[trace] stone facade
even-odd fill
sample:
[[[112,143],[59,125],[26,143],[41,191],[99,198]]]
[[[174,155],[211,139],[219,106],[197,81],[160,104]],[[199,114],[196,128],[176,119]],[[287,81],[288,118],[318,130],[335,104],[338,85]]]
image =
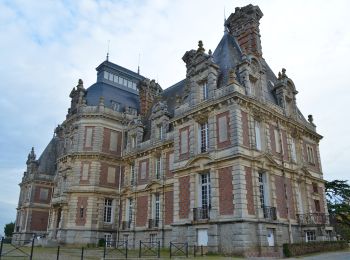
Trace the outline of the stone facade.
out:
[[[162,246],[167,247],[170,241],[187,242],[191,245],[204,245],[208,251],[254,256],[263,255],[279,255],[282,243],[329,239],[332,232],[326,213],[323,176],[319,152],[319,141],[323,138],[317,132],[311,115],[307,121],[296,106],[296,88],[284,69],[276,77],[262,57],[259,24],[262,13],[257,6],[249,5],[235,10],[225,23],[225,33],[215,51],[206,53],[201,40],[197,50],[187,51],[183,57],[187,70],[184,80],[164,90],[154,81],[107,61],[98,66],[97,83],[86,90],[81,80],[71,93],[72,102],[66,119],[55,131],[55,150],[51,170],[44,172],[36,171],[52,149],[44,152],[41,160],[36,161],[33,150],[28,158],[28,169],[22,179],[15,236],[37,233],[45,234],[47,239],[63,243],[97,243],[100,238],[127,240],[132,247],[140,240],[161,241]],[[40,189],[49,189],[46,198]]]

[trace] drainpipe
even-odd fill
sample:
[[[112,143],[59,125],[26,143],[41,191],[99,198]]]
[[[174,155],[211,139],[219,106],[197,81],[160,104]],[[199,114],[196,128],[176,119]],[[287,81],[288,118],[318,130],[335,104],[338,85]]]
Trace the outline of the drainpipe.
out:
[[[120,195],[121,189],[121,179],[122,169],[122,165],[120,165],[119,169],[119,173],[118,190],[118,207],[119,205],[118,215],[117,220],[118,218],[117,225],[117,241],[119,242],[120,233],[119,229],[120,227],[121,209],[121,193]],[[123,155],[124,137],[124,131],[122,131],[121,145],[120,149],[121,157],[121,159]]]
[[[283,150],[282,137],[282,132],[280,126],[279,121],[277,121],[277,127],[279,135],[279,142],[281,154],[282,167],[282,171],[284,184],[284,189],[286,204],[287,211],[288,227],[289,243],[293,243],[293,239],[292,232],[290,214],[290,208],[286,186],[286,178],[284,162],[284,155],[285,151]],[[286,149],[288,149],[287,146]]]

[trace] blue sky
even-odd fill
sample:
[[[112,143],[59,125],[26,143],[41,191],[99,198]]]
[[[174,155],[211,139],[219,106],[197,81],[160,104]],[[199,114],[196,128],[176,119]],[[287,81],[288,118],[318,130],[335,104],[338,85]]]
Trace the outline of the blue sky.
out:
[[[325,137],[321,142],[321,156],[325,179],[349,179],[348,164],[350,143],[347,138],[350,128],[346,112],[350,91],[347,77],[350,57],[350,31],[347,24],[350,2],[345,0],[332,1],[279,1],[275,0],[253,1],[166,0],[144,1],[36,1],[0,0],[0,73],[1,79],[0,112],[0,235],[4,225],[14,219],[19,190],[18,186],[25,168],[26,157],[33,145],[38,157],[52,137],[55,126],[64,120],[70,101],[68,97],[71,89],[76,85],[79,78],[84,79],[85,88],[94,83],[96,76],[95,68],[105,59],[108,41],[110,41],[110,60],[136,72],[139,54],[141,58],[141,73],[147,77],[157,79],[164,89],[185,77],[185,66],[181,59],[186,50],[196,48],[198,40],[203,40],[205,48],[214,50],[223,33],[224,7],[228,16],[237,7],[251,3],[258,4],[264,14],[260,26],[262,38],[263,55],[275,73],[285,66],[288,75],[294,82],[298,91],[297,103],[304,115],[313,114],[318,131]]]

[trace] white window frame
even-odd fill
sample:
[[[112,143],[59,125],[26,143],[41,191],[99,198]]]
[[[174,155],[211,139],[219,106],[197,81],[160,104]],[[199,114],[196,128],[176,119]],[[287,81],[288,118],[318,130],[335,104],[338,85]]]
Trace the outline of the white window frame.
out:
[[[260,123],[259,121],[255,121],[254,123],[255,133],[255,148],[259,151],[263,150],[262,149],[261,136],[261,128]]]
[[[200,123],[199,126],[199,151],[200,153],[204,153],[208,151],[209,143],[209,135],[208,122],[204,122],[206,123]]]
[[[205,81],[200,84],[201,92],[202,101],[204,101],[208,99],[208,86],[206,81]]]
[[[130,226],[133,220],[133,216],[134,202],[133,198],[129,198],[127,199],[126,210],[126,221],[130,223]]]
[[[311,242],[316,241],[316,234],[315,230],[307,230],[309,231],[305,231],[305,241],[307,242]]]
[[[113,199],[107,198],[105,198],[104,207],[104,223],[110,224],[113,223],[113,215],[114,211],[113,208]]]
[[[313,147],[307,144],[306,146],[307,158],[309,163],[314,164],[315,164],[315,156]]]
[[[135,172],[135,165],[133,164],[131,165],[130,166],[130,183],[131,185],[135,185],[135,175],[136,177]]]
[[[209,173],[204,173],[200,174],[199,183],[199,206],[202,208],[206,207],[206,208],[210,209],[211,207],[211,186],[210,173],[208,172]]]
[[[156,157],[155,164],[155,177],[156,179],[160,179],[162,174],[161,175],[162,171],[162,160],[161,156],[157,156],[159,157]]]
[[[136,136],[131,136],[131,147],[134,148],[136,147]]]
[[[112,247],[112,234],[110,233],[105,233],[104,236],[106,247]]]
[[[153,193],[153,205],[152,218],[159,223],[160,219],[160,195],[159,193],[155,193],[154,195]]]
[[[261,208],[265,207],[269,207],[269,196],[268,189],[269,191],[267,179],[268,178],[266,172],[260,171],[262,172],[258,172],[259,193],[259,199],[261,204]]]
[[[159,124],[157,128],[158,134],[158,138],[159,140],[163,140],[163,126],[161,123],[160,126]]]

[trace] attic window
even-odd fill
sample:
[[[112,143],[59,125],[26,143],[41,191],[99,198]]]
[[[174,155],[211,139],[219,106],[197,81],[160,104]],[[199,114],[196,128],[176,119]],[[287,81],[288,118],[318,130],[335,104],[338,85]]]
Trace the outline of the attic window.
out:
[[[200,85],[201,97],[201,98],[203,101],[208,99],[208,89],[207,82],[205,81],[199,84]]]
[[[115,111],[119,111],[120,109],[120,103],[117,102],[113,100],[111,100],[111,109]]]

